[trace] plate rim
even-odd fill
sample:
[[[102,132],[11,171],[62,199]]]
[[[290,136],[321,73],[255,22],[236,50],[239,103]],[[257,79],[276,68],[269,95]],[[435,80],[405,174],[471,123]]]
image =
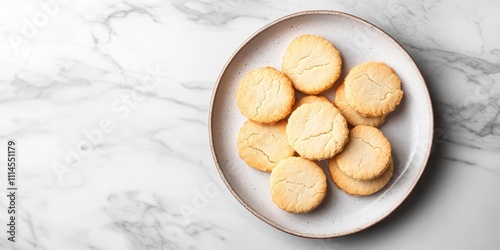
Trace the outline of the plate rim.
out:
[[[376,224],[384,219],[396,210],[406,200],[417,184],[427,166],[433,143],[434,131],[434,114],[429,91],[425,80],[421,72],[412,56],[408,52],[401,44],[385,31],[373,24],[361,18],[351,14],[339,11],[331,10],[307,10],[297,12],[283,16],[267,24],[259,29],[246,39],[232,54],[226,62],[221,71],[214,86],[211,98],[208,116],[208,124],[209,140],[212,156],[218,172],[220,176],[227,188],[240,204],[256,217],[273,227],[281,231],[298,237],[320,239],[339,237],[352,234],[366,229]],[[318,14],[334,15],[345,17],[357,21],[366,25],[380,33],[399,48],[403,53],[404,56],[408,58],[421,81],[426,94],[425,96],[429,109],[430,118],[429,125],[430,142],[425,153],[423,166],[408,190],[404,195],[402,199],[395,204],[395,206],[388,210],[381,216],[361,227],[351,230],[339,233],[321,234],[323,235],[300,233],[281,226],[251,208],[236,192],[226,178],[221,167],[216,154],[214,146],[212,125],[213,119],[213,109],[215,100],[221,81],[228,67],[244,47],[258,35],[269,28],[279,23],[299,16],[310,15],[316,15]]]

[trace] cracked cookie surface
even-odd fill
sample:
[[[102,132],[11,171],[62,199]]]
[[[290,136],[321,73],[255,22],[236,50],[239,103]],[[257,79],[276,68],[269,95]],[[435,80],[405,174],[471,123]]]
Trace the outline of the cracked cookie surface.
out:
[[[282,70],[292,81],[294,87],[301,92],[308,94],[317,94],[324,91],[333,86],[336,80],[340,77],[342,64],[342,59],[339,52],[332,43],[322,37],[313,35],[303,35],[294,39],[288,46],[285,52],[282,63]]]
[[[326,194],[327,182],[325,173],[317,164],[312,161],[299,157],[291,157],[281,161],[272,171],[270,177],[270,190],[272,201],[279,207],[287,212],[296,213],[306,213],[311,211],[321,204]]]
[[[332,157],[341,151],[348,140],[348,135],[349,131],[347,127],[347,122],[340,112],[332,103],[323,101],[316,101],[318,102],[305,103],[292,112],[288,120],[286,131],[288,142],[299,155],[310,160],[322,160]]]
[[[389,181],[393,174],[393,161],[391,156],[389,164],[387,168],[382,175],[372,180],[358,180],[350,177],[340,170],[338,166],[334,160],[329,160],[329,166],[330,176],[333,181],[336,185],[338,187],[348,194],[359,196],[363,196],[370,195],[382,189]]]
[[[334,105],[338,108],[349,124],[355,126],[362,125],[378,127],[385,121],[385,115],[377,117],[366,117],[361,115],[357,112],[350,106],[345,98],[345,86],[343,82],[337,89],[335,93]]]
[[[241,112],[249,119],[261,123],[271,124],[283,119],[290,114],[293,105],[295,101],[295,93],[290,80],[281,72],[271,67],[265,67],[250,71],[240,82],[236,94],[237,105]]]
[[[330,103],[330,101],[324,96],[319,95],[317,96],[313,95],[309,95],[303,97],[294,103],[292,110],[294,110],[298,108],[300,106],[305,103],[310,103],[318,101],[324,101]]]
[[[349,177],[360,180],[372,180],[382,175],[387,168],[389,164],[391,156],[391,146],[388,140],[379,129],[369,126],[355,126],[349,133],[349,141],[346,145],[343,151],[334,157],[333,161],[335,161],[341,171],[345,173]]]
[[[238,152],[241,158],[250,166],[259,170],[269,172],[282,160],[294,155],[295,151],[293,149],[288,143],[285,131],[287,121],[281,121],[273,125],[263,125],[249,120],[241,127],[237,139]]]
[[[348,103],[355,111],[364,116],[373,117],[378,117],[392,112],[401,101],[403,94],[401,87],[401,81],[392,68],[381,62],[367,62],[357,65],[351,69],[345,79],[345,97]]]

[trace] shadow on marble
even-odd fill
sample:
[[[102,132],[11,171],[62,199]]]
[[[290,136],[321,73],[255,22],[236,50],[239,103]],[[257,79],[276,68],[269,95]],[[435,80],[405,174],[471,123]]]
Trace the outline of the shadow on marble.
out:
[[[375,225],[357,233],[337,238],[322,240],[323,248],[328,249],[337,247],[338,246],[346,247],[353,246],[358,246],[361,240],[365,242],[375,242],[382,238],[384,234],[388,234],[406,226],[409,221],[414,219],[422,208],[429,205],[430,195],[437,186],[441,179],[444,171],[439,167],[442,159],[439,158],[438,154],[434,153],[430,156],[426,169],[413,190],[404,202],[392,213],[387,217]]]
[[[439,167],[443,160],[440,156],[439,152],[443,150],[448,146],[443,139],[441,133],[447,134],[446,123],[441,122],[436,116],[442,116],[442,109],[434,107],[434,114],[436,120],[435,127],[440,131],[444,131],[435,135],[433,146],[427,165],[420,179],[412,191],[399,207],[388,216],[378,223],[364,230],[354,234],[328,240],[329,243],[338,244],[345,246],[350,245],[356,245],[361,238],[365,241],[376,241],[377,238],[398,228],[404,227],[405,223],[415,218],[417,213],[424,207],[429,205],[430,195],[438,185],[443,175],[443,169]],[[429,79],[432,79],[432,72],[430,72],[423,67],[419,67],[429,86]],[[437,98],[438,94],[436,89],[429,87],[429,91],[432,99]],[[426,58],[414,58],[418,65],[424,62]],[[437,104],[433,103],[434,106]]]

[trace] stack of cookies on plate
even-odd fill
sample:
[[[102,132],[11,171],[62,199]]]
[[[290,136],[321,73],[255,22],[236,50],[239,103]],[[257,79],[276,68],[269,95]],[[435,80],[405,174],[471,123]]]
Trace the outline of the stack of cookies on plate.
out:
[[[400,102],[403,94],[399,78],[389,66],[380,62],[366,62],[353,67],[336,90],[333,103],[327,98],[319,94],[329,89],[339,80],[342,70],[342,56],[332,43],[322,37],[311,35],[303,35],[293,40],[286,49],[282,63],[282,72],[270,67],[259,68],[248,72],[240,82],[236,94],[237,107],[249,119],[239,131],[237,143],[240,156],[249,166],[262,171],[270,172],[270,191],[273,202],[283,210],[294,213],[307,213],[321,204],[326,194],[327,186],[327,177],[323,170],[315,161],[329,160],[330,176],[335,184],[346,193],[359,196],[372,194],[380,190],[389,182],[394,168],[392,159],[390,142],[377,127],[385,121],[386,115],[393,111]],[[307,94],[296,102],[295,90]],[[348,123],[354,127],[349,131]]]

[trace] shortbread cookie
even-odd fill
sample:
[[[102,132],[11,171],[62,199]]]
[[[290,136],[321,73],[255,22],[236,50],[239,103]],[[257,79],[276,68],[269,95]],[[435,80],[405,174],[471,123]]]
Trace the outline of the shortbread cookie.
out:
[[[322,160],[332,157],[342,150],[348,139],[348,135],[349,131],[347,127],[347,122],[340,112],[332,103],[321,101],[320,102],[304,103],[294,111],[290,115],[286,129],[287,138],[289,143],[299,155],[305,158],[313,160]]]
[[[349,133],[349,141],[342,152],[335,156],[334,160],[341,171],[352,178],[360,180],[371,180],[376,178],[382,174],[386,169],[388,167],[391,155],[391,146],[388,140],[378,128],[367,126],[355,126]]]
[[[285,52],[282,63],[282,70],[292,81],[294,87],[301,92],[308,94],[317,94],[326,90],[331,87],[339,77],[341,73],[342,60],[339,52],[331,42],[319,36],[311,35],[303,35],[294,39],[288,46]]]
[[[362,125],[378,127],[384,122],[386,116],[385,115],[378,117],[367,117],[363,116],[358,113],[351,107],[350,107],[345,98],[345,94],[344,89],[345,85],[342,83],[337,89],[335,93],[334,105],[340,110],[343,116],[344,116],[348,123],[354,126]]]
[[[358,65],[351,69],[345,79],[345,96],[348,103],[355,111],[364,116],[377,117],[391,113],[401,101],[403,94],[401,87],[401,81],[392,68],[381,62],[367,62]]]
[[[239,84],[236,94],[237,105],[241,112],[249,119],[261,123],[265,123],[269,124],[274,123],[284,118],[290,114],[295,100],[295,94],[290,80],[281,72],[271,67],[266,67],[253,70],[243,77]]]
[[[237,140],[238,151],[241,158],[250,166],[259,170],[269,172],[283,159],[293,156],[295,152],[288,143],[285,132],[287,121],[281,121],[273,125],[263,125],[249,120],[240,129]]]
[[[363,196],[370,195],[382,189],[389,181],[393,174],[393,162],[391,157],[388,167],[382,175],[372,180],[362,181],[364,180],[358,180],[350,177],[340,170],[334,160],[329,160],[329,166],[330,176],[336,185],[338,187],[348,194],[359,196]]]
[[[311,211],[321,204],[326,194],[327,180],[324,172],[315,162],[299,157],[291,157],[281,161],[272,171],[270,177],[270,191],[273,202],[279,207],[287,212],[296,213],[306,213]]]
[[[318,101],[322,101],[331,102],[325,96],[321,96],[309,95],[303,97],[297,101],[295,103],[292,109],[293,110],[297,109],[300,106],[305,103],[310,103]]]

